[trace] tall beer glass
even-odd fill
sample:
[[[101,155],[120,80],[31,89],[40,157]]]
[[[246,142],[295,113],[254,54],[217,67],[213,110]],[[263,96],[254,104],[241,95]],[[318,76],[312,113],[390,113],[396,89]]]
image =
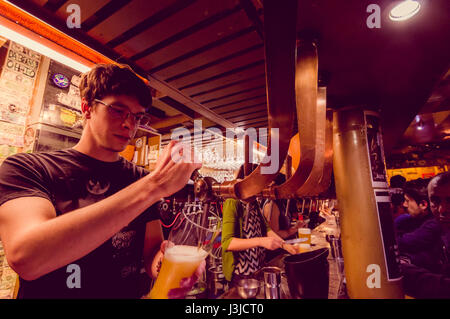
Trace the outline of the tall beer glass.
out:
[[[218,234],[220,225],[209,228],[205,228],[199,224],[199,217],[183,209],[183,216],[181,221],[175,225],[170,232],[161,267],[159,274],[148,297],[152,299],[167,299],[169,290],[180,287],[180,281],[184,278],[188,278],[192,276],[201,263],[212,249],[212,244],[216,239]],[[199,243],[199,235],[202,230],[205,237],[203,241]]]
[[[160,272],[149,296],[152,299],[168,299],[168,292],[172,289],[180,287],[180,282],[183,278],[187,278],[193,275],[195,271],[203,260],[207,257],[207,252],[199,247],[184,245],[176,245],[166,249]]]

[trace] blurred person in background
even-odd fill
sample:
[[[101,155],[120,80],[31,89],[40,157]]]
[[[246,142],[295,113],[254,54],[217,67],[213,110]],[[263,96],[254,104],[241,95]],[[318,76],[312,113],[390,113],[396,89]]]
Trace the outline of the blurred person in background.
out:
[[[431,212],[428,199],[427,186],[428,182],[424,180],[411,181],[406,183],[404,189],[404,207],[408,210],[408,215],[402,216],[396,219],[395,224],[400,255],[409,258],[413,264],[435,271],[438,267],[441,244],[440,236],[441,228],[439,222]]]
[[[399,215],[407,214],[407,211],[403,205],[404,201],[404,195],[403,188],[406,182],[406,180],[403,176],[399,175],[394,175],[390,180],[390,185],[389,192],[391,196],[391,205],[393,217],[394,221]]]
[[[229,198],[224,202],[223,209],[222,236],[222,268],[226,280],[236,284],[238,280],[251,277],[261,268],[264,267],[266,250],[275,250],[282,247],[290,248],[295,254],[295,248],[291,245],[284,244],[284,240],[272,230],[264,218],[260,208],[255,198],[244,201]],[[244,179],[244,165],[242,165],[237,175],[237,179]],[[254,163],[251,170],[252,171],[257,167]]]
[[[450,262],[449,264],[450,248],[449,240],[450,238],[450,172],[446,172],[438,175],[431,180],[428,186],[428,194],[432,213],[437,217],[442,228],[441,239],[441,250],[440,267],[436,272],[416,265],[403,262],[401,265],[403,274],[403,286],[407,295],[417,298],[450,298]]]
[[[283,199],[279,199],[275,200],[271,199],[267,199],[263,205],[263,214],[271,229],[276,233],[282,238],[285,239],[294,238],[297,233],[298,229],[302,227],[306,227],[306,223],[302,221],[297,221],[296,224],[291,226],[291,222],[292,218],[291,213],[288,209],[287,204],[287,200]],[[279,173],[276,178],[272,185],[280,185],[284,183],[286,179],[283,174]]]
[[[263,215],[271,230],[283,239],[292,239],[297,237],[298,228],[306,227],[308,223],[301,221],[296,221],[294,225],[291,225],[292,218],[291,213],[288,208],[292,209],[294,205],[289,205],[292,207],[287,207],[287,199],[267,199],[263,205]],[[275,250],[266,252],[266,260],[270,260],[279,255],[285,252],[282,248]],[[270,185],[282,185],[286,180],[283,174],[279,173],[276,178]]]

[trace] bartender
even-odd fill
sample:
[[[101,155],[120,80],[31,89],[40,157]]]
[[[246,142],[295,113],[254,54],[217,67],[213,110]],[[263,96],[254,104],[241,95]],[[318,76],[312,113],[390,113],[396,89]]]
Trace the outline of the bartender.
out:
[[[163,238],[159,218],[153,204],[181,189],[188,181],[193,171],[202,165],[184,159],[180,145],[173,141],[167,145],[151,174],[120,157],[119,152],[123,151],[133,138],[139,125],[147,124],[149,120],[148,110],[152,100],[149,88],[130,68],[113,65],[98,65],[81,77],[80,90],[82,99],[83,129],[81,139],[73,148],[49,152],[28,154],[20,153],[6,159],[0,169],[0,233],[9,265],[18,273],[20,280],[18,298],[139,298],[149,290],[149,280],[144,281],[140,271],[144,266],[149,276],[156,277],[156,270],[151,268],[153,258],[160,249]],[[181,154],[181,160],[175,162],[170,154]]]
[[[271,250],[282,248],[291,250],[291,253],[295,254],[295,248],[291,245],[286,245],[281,237],[271,230],[264,218],[256,200],[240,201],[233,199],[227,199],[224,204],[223,209],[222,250],[222,256],[223,272],[227,281],[231,281],[235,284],[239,280],[251,276],[264,265],[265,253],[266,249]],[[244,178],[244,166],[242,165],[236,178],[240,179]]]

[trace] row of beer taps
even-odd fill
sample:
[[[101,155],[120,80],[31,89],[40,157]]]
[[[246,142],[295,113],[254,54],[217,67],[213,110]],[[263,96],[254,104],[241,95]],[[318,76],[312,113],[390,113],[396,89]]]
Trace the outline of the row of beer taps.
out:
[[[206,202],[219,198],[247,199],[256,196],[275,199],[301,198],[307,196],[316,196],[325,191],[330,185],[332,166],[332,111],[326,109],[326,88],[318,85],[318,67],[317,40],[310,35],[296,35],[297,1],[288,0],[282,7],[275,0],[265,0],[264,5],[264,35],[267,93],[267,103],[269,134],[267,153],[272,155],[271,128],[278,128],[277,140],[279,153],[278,163],[289,162],[288,150],[291,139],[294,135],[294,119],[297,118],[298,135],[300,147],[299,161],[286,166],[287,181],[280,185],[271,184],[281,170],[281,164],[276,172],[263,175],[262,168],[270,166],[270,161],[262,161],[253,172],[241,180],[227,181],[220,183],[210,177],[201,177],[197,170],[193,175],[195,196],[201,201]],[[245,149],[245,166],[249,163],[249,143],[246,138]]]

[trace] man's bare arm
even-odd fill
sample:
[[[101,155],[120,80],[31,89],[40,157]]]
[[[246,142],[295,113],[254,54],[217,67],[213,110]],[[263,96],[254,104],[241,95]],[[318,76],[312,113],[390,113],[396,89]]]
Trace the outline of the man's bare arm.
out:
[[[46,199],[38,197],[26,197],[14,199],[6,202],[0,207],[0,235],[4,245],[6,257],[11,266],[23,278],[27,280],[33,280],[38,278],[86,255],[98,247],[129,223],[146,209],[161,198],[169,195],[181,189],[187,182],[193,170],[201,166],[197,164],[180,162],[176,163],[171,160],[171,152],[179,150],[179,146],[171,142],[162,155],[153,172],[111,196],[92,205],[69,212],[57,217],[52,203]]]
[[[13,269],[23,278],[27,280],[33,280],[84,256],[99,246],[129,223],[148,207],[160,199],[151,193],[145,179],[137,182],[109,197],[92,205],[69,212],[57,217],[52,203],[46,199],[38,197],[24,197],[11,200],[0,206],[0,232],[4,246],[7,259]]]

